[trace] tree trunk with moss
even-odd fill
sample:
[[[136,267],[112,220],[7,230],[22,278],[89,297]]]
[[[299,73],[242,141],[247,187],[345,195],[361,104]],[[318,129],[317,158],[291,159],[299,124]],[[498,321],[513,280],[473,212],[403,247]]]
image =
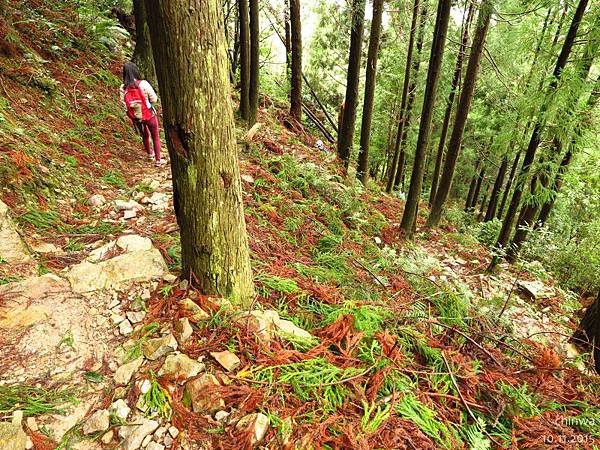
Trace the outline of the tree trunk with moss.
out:
[[[600,373],[600,291],[595,301],[587,309],[581,321],[577,330],[574,334],[572,338],[573,343],[577,346],[593,353],[596,373]]]
[[[232,107],[230,101],[230,90],[221,3],[217,0],[189,0],[184,9],[178,0],[146,0],[148,19],[157,65],[157,74],[163,102],[165,131],[171,162],[175,212],[180,229],[182,262],[182,276],[191,280],[203,294],[227,297],[236,303],[248,306],[254,293],[246,232]]]
[[[153,55],[148,26],[146,8],[144,0],[133,0],[133,10],[135,19],[136,33],[136,45],[131,59],[137,66],[140,71],[143,78],[149,81],[151,85],[156,86],[156,75]]]

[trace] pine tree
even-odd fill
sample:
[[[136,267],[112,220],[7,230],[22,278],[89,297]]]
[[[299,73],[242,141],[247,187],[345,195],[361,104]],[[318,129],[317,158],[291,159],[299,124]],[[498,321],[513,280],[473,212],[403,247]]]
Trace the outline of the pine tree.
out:
[[[401,223],[401,228],[407,238],[412,238],[414,230],[422,188],[425,153],[428,147],[431,124],[444,51],[451,6],[451,0],[439,0],[433,41],[431,51],[420,124],[409,190]]]
[[[483,221],[487,222],[493,220],[495,216],[498,204],[498,200],[500,193],[501,188],[504,182],[504,180],[508,166],[508,159],[505,155],[500,166],[490,195],[490,199],[487,210]]]
[[[182,262],[182,276],[193,281],[203,294],[225,296],[238,303],[248,305],[254,294],[245,226],[232,106],[230,102],[227,51],[222,25],[223,21],[221,3],[217,0],[189,0],[184,8],[179,0],[146,0],[148,20],[157,66],[157,73],[164,109],[164,123],[171,163],[175,212],[180,230]]]
[[[290,109],[290,114],[299,124],[301,120],[302,108],[302,43],[301,20],[301,9],[300,0],[289,0],[290,6],[290,26],[291,48],[291,70]]]
[[[361,127],[360,146],[358,158],[357,177],[366,186],[368,179],[369,145],[375,88],[377,65],[383,8],[383,0],[374,0],[373,5],[373,16],[371,26],[367,63],[363,112]]]

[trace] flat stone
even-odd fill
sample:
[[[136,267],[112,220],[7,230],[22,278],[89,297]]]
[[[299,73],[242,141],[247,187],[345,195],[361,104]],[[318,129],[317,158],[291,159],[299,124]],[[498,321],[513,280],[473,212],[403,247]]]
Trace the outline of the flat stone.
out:
[[[126,314],[127,318],[132,324],[136,324],[142,321],[144,318],[146,314],[144,311],[128,311]]]
[[[116,242],[116,245],[123,250],[127,252],[139,251],[144,250],[150,250],[152,247],[152,242],[149,238],[134,234],[130,235],[124,235],[118,238]]]
[[[165,446],[161,444],[154,442],[150,442],[146,448],[146,450],[164,450],[165,448]]]
[[[291,321],[279,319],[274,322],[278,334],[285,339],[286,335],[300,338],[310,340],[315,340],[317,339],[305,330],[297,326]]]
[[[149,281],[156,278],[160,278],[169,270],[160,252],[153,247],[151,250],[137,251],[126,253],[96,264],[86,261],[72,267],[66,276],[69,281],[74,292],[79,293],[115,288],[124,283],[138,281]]]
[[[27,428],[28,428],[32,431],[38,431],[39,427],[35,418],[36,417],[27,417],[26,422]]]
[[[145,357],[150,360],[155,360],[176,350],[178,345],[176,340],[172,334],[168,334],[168,335],[158,338],[146,340],[142,345],[142,350]]]
[[[36,253],[41,254],[52,254],[63,253],[62,249],[51,243],[43,242],[39,242],[31,245],[31,249]]]
[[[148,446],[152,439],[152,435],[147,435],[143,440],[141,445],[144,449],[145,448]]]
[[[20,425],[7,422],[0,422],[0,449],[5,450],[23,450],[26,446],[27,436]]]
[[[202,321],[206,321],[210,320],[211,316],[196,304],[192,299],[188,298],[184,298],[179,302],[183,309],[190,313],[190,318],[189,318],[192,322],[197,323]]]
[[[241,177],[241,180],[246,182],[250,184],[253,184],[255,180],[254,179],[251,175],[247,174],[241,174],[240,179]]]
[[[136,210],[125,210],[123,213],[123,219],[128,220],[137,217],[137,213]]]
[[[233,353],[229,351],[225,350],[220,352],[210,352],[210,355],[224,368],[230,372],[236,369],[241,363],[240,359]]]
[[[264,438],[269,428],[269,418],[265,415],[261,413],[252,413],[254,414],[249,414],[241,418],[236,425],[236,429],[241,431],[244,430],[250,431],[251,441],[252,445],[255,445],[261,442]]]
[[[104,196],[100,194],[94,194],[88,199],[88,203],[92,206],[94,207],[98,207],[103,206],[106,202],[106,200]]]
[[[134,200],[125,201],[121,200],[115,200],[114,204],[117,211],[121,211],[132,210],[140,211],[144,209],[145,208]]]
[[[258,310],[245,312],[236,318],[236,322],[243,327],[248,327],[249,331],[257,336],[264,342],[269,342],[272,337],[272,333],[275,327],[274,322],[280,318],[276,311],[266,310],[264,311]]]
[[[122,399],[118,399],[110,405],[109,410],[110,414],[115,416],[124,421],[126,420],[131,410],[127,403]]]
[[[189,322],[189,319],[186,317],[178,319],[173,326],[174,330],[174,334],[180,345],[182,345],[190,339],[193,334],[193,329]]]
[[[184,391],[184,404],[192,407],[193,412],[204,414],[212,414],[219,410],[223,409],[225,405],[223,398],[214,392],[208,393],[206,388],[213,386],[219,386],[219,382],[214,375],[205,373],[194,379],[187,382]]]
[[[215,414],[215,420],[222,422],[230,416],[230,413],[226,411],[222,410],[223,411],[217,411]]]
[[[159,376],[166,375],[170,376],[181,384],[182,384],[188,379],[197,375],[205,369],[205,364],[204,364],[193,359],[184,354],[180,353],[175,355],[169,355],[167,356],[163,365],[158,373]]]
[[[101,441],[102,443],[107,445],[112,441],[114,436],[114,431],[112,430],[110,430],[104,434],[101,439]]]
[[[172,438],[176,438],[179,434],[179,429],[174,426],[172,426],[168,428],[168,431],[170,435]]]
[[[128,363],[123,365],[118,368],[114,375],[114,380],[117,385],[127,385],[131,379],[133,373],[139,369],[144,359],[140,357]]]
[[[129,335],[133,332],[133,328],[130,322],[128,322],[130,321],[125,319],[119,323],[119,333],[124,336],[128,336]]]
[[[159,424],[157,421],[148,419],[141,417],[136,417],[130,424],[119,427],[119,435],[123,440],[121,445],[122,450],[138,450],[146,437],[154,432],[158,428]]]
[[[25,263],[31,261],[31,257],[23,241],[17,231],[17,228],[9,214],[9,209],[7,205],[0,200],[0,258],[9,263]]]
[[[92,250],[89,254],[86,260],[90,262],[96,263],[108,258],[111,253],[116,251],[116,242],[112,241]]]
[[[552,298],[556,295],[556,291],[553,287],[547,286],[542,282],[538,280],[533,281],[518,281],[517,286],[526,293],[527,296],[534,299],[545,299]]]
[[[104,409],[96,411],[84,422],[83,427],[83,431],[84,435],[87,435],[99,432],[106,431],[109,427],[109,411]]]

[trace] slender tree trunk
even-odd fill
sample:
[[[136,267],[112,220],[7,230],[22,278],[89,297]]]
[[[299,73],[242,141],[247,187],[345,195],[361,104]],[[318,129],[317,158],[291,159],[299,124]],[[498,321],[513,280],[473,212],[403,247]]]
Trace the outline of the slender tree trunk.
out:
[[[131,60],[136,64],[144,79],[148,80],[153,86],[157,86],[156,81],[156,75],[151,44],[147,21],[147,15],[144,0],[133,0],[133,10],[135,19],[136,33],[136,44]]]
[[[302,110],[302,44],[301,21],[301,9],[300,0],[289,0],[290,4],[290,23],[291,45],[291,79],[290,102],[290,116],[300,123]]]
[[[396,136],[392,162],[391,162],[386,189],[386,192],[391,193],[396,175],[400,153],[400,140],[403,132],[404,120],[404,112],[406,108],[407,100],[409,89],[412,61],[412,56],[415,36],[419,14],[420,4],[420,0],[414,0],[413,7],[413,11],[407,54],[400,108],[397,115],[398,119],[398,130]]]
[[[451,0],[439,0],[433,41],[431,51],[419,131],[409,190],[401,224],[401,228],[409,240],[413,235],[413,227],[417,216],[422,187],[425,153],[428,147],[431,124],[437,89],[442,63],[451,6]]]
[[[249,15],[250,37],[250,62],[249,85],[249,101],[248,126],[251,127],[256,122],[259,99],[259,44],[260,38],[259,15],[259,9],[258,0],[249,0]]]
[[[420,71],[421,61],[421,56],[424,40],[425,25],[428,13],[427,3],[424,2],[420,17],[419,30],[416,42],[416,53],[412,63],[412,72],[410,78],[410,83],[407,102],[402,121],[402,131],[399,144],[400,148],[400,155],[399,160],[403,161],[402,165],[398,164],[398,168],[394,180],[393,189],[395,189],[402,183],[403,188],[405,161],[406,163],[406,149],[408,134],[410,128],[414,103],[416,97],[418,77]]]
[[[545,224],[556,201],[556,195],[561,189],[563,177],[572,159],[573,154],[572,152],[572,147],[565,153],[552,185],[552,189],[555,194],[552,198],[549,199],[542,205],[538,219],[535,225],[535,228],[540,228]]]
[[[448,97],[440,135],[432,179],[429,197],[429,205],[432,205],[438,188],[439,178],[444,155],[445,144],[454,102],[462,71],[462,67],[469,39],[469,28],[472,18],[475,2],[470,2],[466,19],[463,23],[463,27],[461,41],[456,61],[455,67]]]
[[[340,126],[340,131],[338,137],[338,155],[343,163],[346,170],[348,169],[354,134],[358,96],[364,22],[365,0],[353,0],[352,13],[352,27],[350,37],[350,45],[348,63],[346,91],[342,119]]]
[[[503,214],[506,204],[508,197],[510,193],[516,172],[520,160],[521,152],[520,150],[515,156],[506,185],[504,190],[500,207],[498,210],[497,218],[502,219]]]
[[[248,307],[253,297],[253,287],[245,225],[232,107],[230,101],[230,86],[228,77],[227,50],[222,25],[223,21],[221,3],[217,0],[189,0],[184,8],[179,0],[146,0],[148,20],[157,67],[157,74],[163,102],[165,131],[171,161],[175,212],[180,229],[183,278],[192,280],[203,294],[227,297],[233,302]]]
[[[483,197],[482,201],[480,205],[479,213],[477,219],[478,222],[481,222],[484,216],[485,208],[488,197],[488,191],[486,186],[486,188],[484,191],[485,193]]]
[[[468,211],[474,211],[478,202],[479,196],[481,190],[482,184],[484,180],[486,168],[483,166],[477,178],[471,201],[468,207]]]
[[[290,13],[289,0],[285,0],[284,13],[284,19],[285,39],[284,43],[286,51],[286,77],[289,81],[291,74],[291,34],[290,17]]]
[[[574,15],[562,48],[557,60],[553,74],[552,80],[549,85],[546,95],[546,99],[541,108],[540,113],[534,127],[529,144],[526,150],[522,165],[508,209],[496,245],[499,248],[505,248],[509,241],[515,218],[517,214],[523,193],[523,187],[526,182],[538,148],[541,140],[541,134],[543,130],[543,125],[541,119],[548,107],[548,98],[556,89],[563,70],[567,62],[576,39],[578,29],[589,0],[580,0]],[[492,269],[499,262],[497,257],[493,259],[489,269]]]
[[[508,160],[506,156],[504,156],[496,178],[492,190],[489,203],[486,212],[484,220],[486,222],[491,221],[495,217],[496,211],[498,204],[498,200],[500,193],[501,188],[504,182],[504,180],[508,166]]]
[[[460,96],[453,128],[448,145],[448,149],[439,184],[427,223],[431,227],[436,227],[440,221],[444,205],[449,195],[456,165],[462,143],[462,139],[470,108],[475,88],[480,59],[482,55],[486,36],[493,9],[491,0],[483,0],[478,17],[477,26],[472,44],[464,80]]]
[[[378,56],[383,8],[383,0],[373,0],[373,16],[371,26],[370,36],[367,60],[363,113],[361,127],[360,146],[358,158],[357,177],[366,187],[368,179],[369,146],[376,77]]]
[[[597,297],[593,304],[589,307],[587,309],[581,321],[577,330],[572,337],[572,342],[581,348],[585,348],[585,350],[592,351],[596,372],[600,374],[600,291]]]
[[[239,32],[240,48],[240,100],[239,115],[248,122],[250,106],[249,100],[250,84],[250,50],[249,9],[248,0],[238,0],[238,10],[240,30]]]
[[[468,193],[466,198],[464,211],[469,212],[471,208],[471,205],[473,201],[473,197],[475,190],[476,185],[477,185],[479,169],[482,162],[478,159],[476,163],[475,170],[470,183]]]

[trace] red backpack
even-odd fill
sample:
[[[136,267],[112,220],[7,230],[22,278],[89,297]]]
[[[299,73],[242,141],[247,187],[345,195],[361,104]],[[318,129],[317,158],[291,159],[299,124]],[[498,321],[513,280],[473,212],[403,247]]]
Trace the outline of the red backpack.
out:
[[[125,91],[124,96],[124,100],[126,107],[128,116],[133,120],[149,121],[153,116],[153,111],[148,107],[147,98],[139,86],[140,82],[136,80],[136,85],[132,87],[128,87]]]

